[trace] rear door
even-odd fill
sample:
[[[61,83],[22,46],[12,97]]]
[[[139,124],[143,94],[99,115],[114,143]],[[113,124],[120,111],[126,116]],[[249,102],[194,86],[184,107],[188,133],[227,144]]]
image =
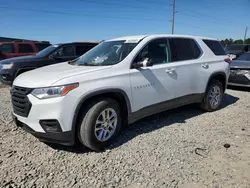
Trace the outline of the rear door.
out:
[[[32,55],[36,53],[33,47],[30,43],[25,43],[21,42],[23,43],[17,43],[16,41],[15,45],[16,45],[18,50],[18,54],[16,55],[21,56],[25,56]]]
[[[176,79],[172,81],[175,82],[174,87],[174,94],[175,98],[183,97],[186,96],[188,101],[189,100],[196,100],[195,96],[199,97],[199,94],[202,93],[201,88],[201,86],[205,84],[200,82],[200,77],[203,76],[199,73],[202,66],[202,62],[200,61],[200,57],[202,54],[202,52],[200,48],[195,40],[190,38],[170,38],[169,41],[171,53],[171,63],[174,74],[176,74]],[[168,73],[169,77],[170,76],[172,75]]]

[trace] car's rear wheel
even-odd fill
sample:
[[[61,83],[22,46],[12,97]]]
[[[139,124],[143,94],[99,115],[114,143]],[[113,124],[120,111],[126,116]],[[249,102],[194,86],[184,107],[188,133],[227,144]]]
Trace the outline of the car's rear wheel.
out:
[[[112,143],[117,136],[120,132],[121,126],[122,125],[120,108],[118,103],[114,100],[109,98],[103,99],[98,99],[94,101],[89,105],[85,111],[80,119],[78,127],[78,137],[80,142],[84,145],[93,150],[98,151],[103,149]]]
[[[216,79],[212,80],[211,80],[208,86],[204,97],[200,105],[203,110],[211,112],[212,111],[218,110],[221,104],[224,92],[222,83],[218,80],[214,80]]]

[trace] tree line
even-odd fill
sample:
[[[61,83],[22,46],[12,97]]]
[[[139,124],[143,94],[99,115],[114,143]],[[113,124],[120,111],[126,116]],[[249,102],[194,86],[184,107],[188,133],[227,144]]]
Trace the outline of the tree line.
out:
[[[238,44],[243,44],[243,40],[241,39],[233,40],[232,38],[228,38],[230,39],[221,40],[221,42],[223,45]],[[249,38],[245,40],[245,44],[250,44],[250,38]]]

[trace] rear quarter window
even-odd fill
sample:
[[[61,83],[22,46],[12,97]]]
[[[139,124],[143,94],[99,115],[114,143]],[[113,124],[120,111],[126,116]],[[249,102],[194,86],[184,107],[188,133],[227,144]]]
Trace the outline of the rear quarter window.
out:
[[[226,53],[223,47],[219,41],[213,40],[207,40],[203,39],[203,41],[210,49],[214,54],[218,56],[221,55],[226,55]]]

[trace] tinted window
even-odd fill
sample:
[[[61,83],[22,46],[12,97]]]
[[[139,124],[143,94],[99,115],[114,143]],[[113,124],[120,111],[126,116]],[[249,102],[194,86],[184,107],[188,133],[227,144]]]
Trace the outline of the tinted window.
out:
[[[201,51],[196,42],[195,41],[190,39],[191,44],[193,48],[194,57],[195,59],[199,57],[201,55]]]
[[[159,64],[166,63],[170,62],[169,52],[169,48],[168,44],[167,39],[157,39],[153,41],[146,45],[143,49],[138,55],[135,60],[137,62],[141,61],[146,58],[149,58],[152,62],[154,64]]]
[[[49,46],[50,46],[50,44],[46,44],[39,43],[35,44],[39,52],[40,51],[44,49]]]
[[[229,51],[231,51],[242,50],[244,47],[244,45],[239,45],[236,44],[227,46],[226,47],[225,49]]]
[[[73,45],[66,45],[68,46],[64,46],[60,48],[57,50],[55,51],[57,52],[59,57],[62,56],[75,56],[75,49]]]
[[[219,41],[213,40],[203,40],[204,42],[210,49],[215,55],[226,55],[225,51],[223,47]]]
[[[13,44],[3,44],[1,45],[0,46],[0,53],[14,53]]]
[[[28,44],[19,44],[18,43],[19,53],[30,53],[34,52],[32,46]]]
[[[171,61],[173,62],[178,61],[182,61],[186,60],[195,59],[199,57],[201,53],[197,45],[192,39],[178,38],[170,38],[169,41],[171,52]]]
[[[85,53],[94,47],[94,45],[77,45],[76,48],[76,55],[79,56],[83,55]]]

